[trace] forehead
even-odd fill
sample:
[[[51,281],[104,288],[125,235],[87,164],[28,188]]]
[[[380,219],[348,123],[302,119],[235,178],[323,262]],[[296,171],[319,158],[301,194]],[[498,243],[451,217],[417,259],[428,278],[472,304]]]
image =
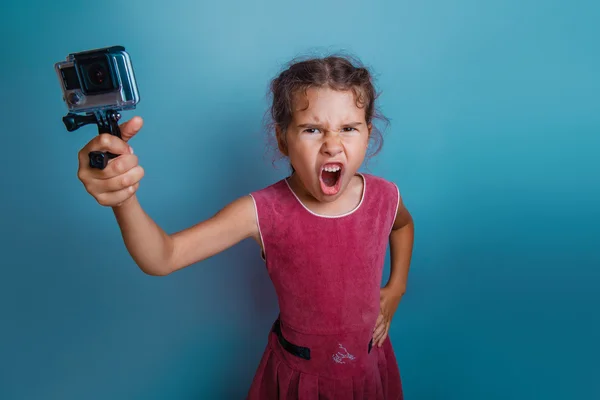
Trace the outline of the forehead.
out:
[[[365,110],[357,100],[356,96],[352,90],[348,90],[342,91],[329,88],[310,88],[306,90],[297,91],[294,95],[293,102],[293,119],[297,121],[309,119],[318,122],[332,122],[350,120],[363,120],[365,117]]]

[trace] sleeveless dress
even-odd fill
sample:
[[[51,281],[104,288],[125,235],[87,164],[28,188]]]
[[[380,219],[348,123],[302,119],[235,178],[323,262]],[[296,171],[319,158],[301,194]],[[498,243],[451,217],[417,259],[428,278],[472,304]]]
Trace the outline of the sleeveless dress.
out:
[[[373,345],[372,336],[379,310],[382,274],[389,237],[399,204],[399,193],[396,185],[381,178],[367,174],[360,174],[364,183],[361,201],[353,211],[334,217],[315,214],[305,207],[284,179],[251,194],[256,206],[258,224],[264,248],[263,257],[278,298],[279,314],[270,331],[267,344],[248,393],[248,400],[324,400],[386,400],[403,398],[400,373],[389,336],[381,347]]]

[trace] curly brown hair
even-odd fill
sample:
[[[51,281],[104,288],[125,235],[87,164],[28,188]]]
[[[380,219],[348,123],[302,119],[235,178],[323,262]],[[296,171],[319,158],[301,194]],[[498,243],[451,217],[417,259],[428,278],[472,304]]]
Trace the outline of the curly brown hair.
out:
[[[374,141],[377,145],[371,155],[378,153],[383,145],[383,134],[373,123],[376,118],[388,124],[388,119],[380,113],[375,103],[380,94],[376,90],[371,72],[355,57],[344,55],[330,55],[325,57],[315,57],[304,59],[294,59],[288,65],[278,76],[271,81],[269,88],[269,94],[272,99],[267,126],[271,136],[275,143],[278,128],[284,135],[292,119],[294,95],[302,90],[305,94],[310,87],[328,87],[332,89],[342,91],[349,90],[353,91],[357,106],[365,109],[365,117],[367,124],[373,124],[370,140]]]

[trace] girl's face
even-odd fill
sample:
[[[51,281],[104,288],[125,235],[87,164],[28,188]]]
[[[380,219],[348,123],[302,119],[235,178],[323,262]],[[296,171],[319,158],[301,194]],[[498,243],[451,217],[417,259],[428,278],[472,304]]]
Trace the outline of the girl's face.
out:
[[[286,132],[278,132],[277,136],[280,150],[289,158],[299,182],[307,193],[319,201],[329,202],[338,198],[344,191],[364,160],[372,127],[367,125],[364,108],[357,107],[355,96],[352,91],[338,91],[328,88],[309,88],[305,96],[303,92],[295,94],[293,117]]]

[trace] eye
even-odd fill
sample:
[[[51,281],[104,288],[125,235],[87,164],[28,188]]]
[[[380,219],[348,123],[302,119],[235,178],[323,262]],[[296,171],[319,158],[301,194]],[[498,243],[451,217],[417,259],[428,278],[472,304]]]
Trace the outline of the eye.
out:
[[[357,129],[353,127],[345,127],[343,128],[342,129],[343,132],[349,132],[354,131]]]
[[[308,128],[304,130],[302,131],[304,132],[313,134],[311,133],[317,133],[318,131],[318,129],[316,128]]]

